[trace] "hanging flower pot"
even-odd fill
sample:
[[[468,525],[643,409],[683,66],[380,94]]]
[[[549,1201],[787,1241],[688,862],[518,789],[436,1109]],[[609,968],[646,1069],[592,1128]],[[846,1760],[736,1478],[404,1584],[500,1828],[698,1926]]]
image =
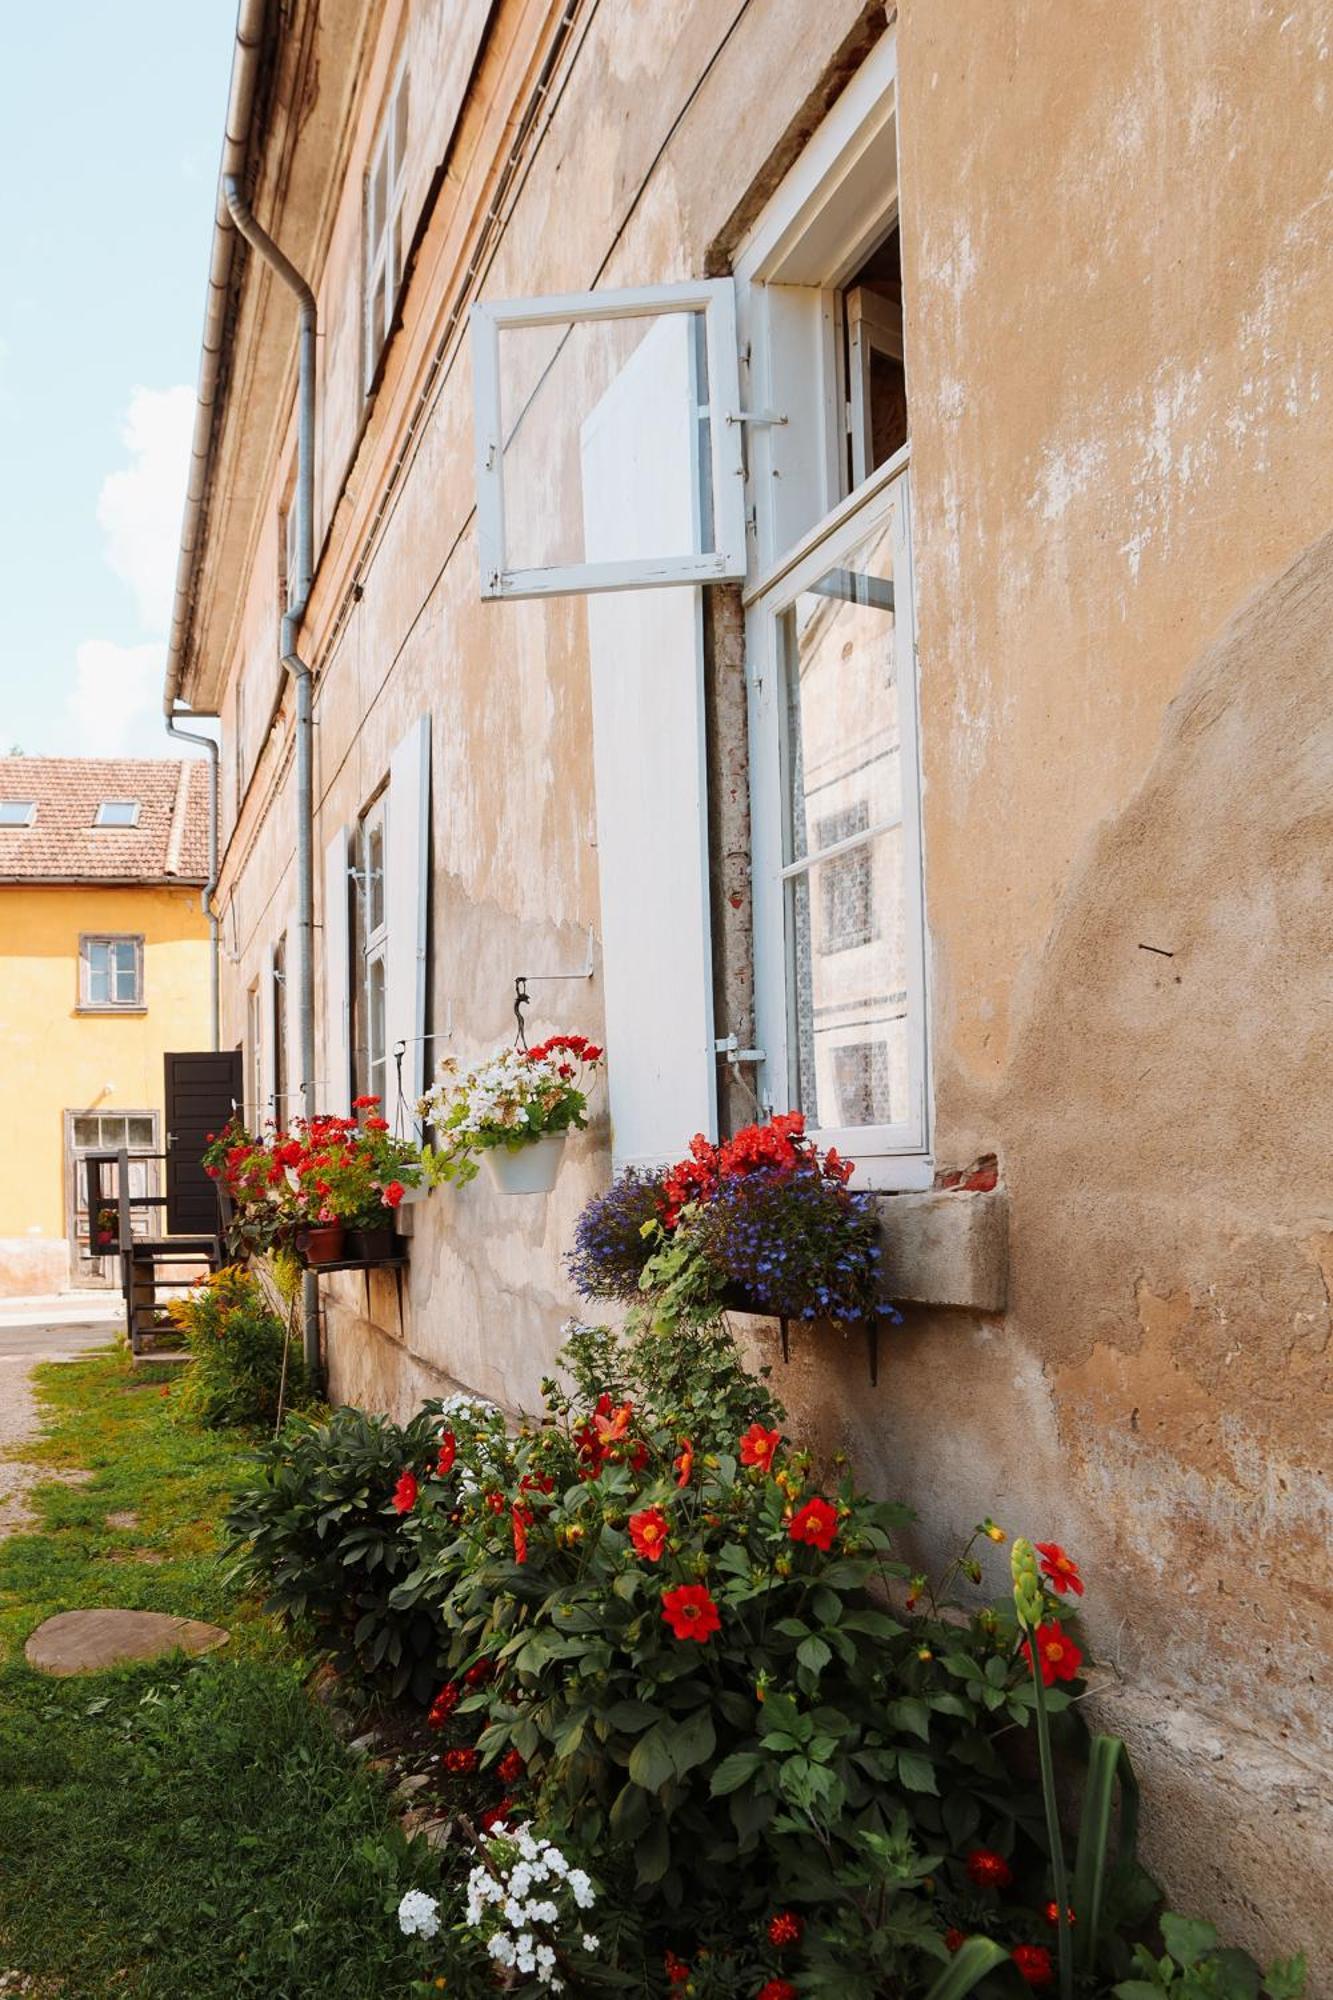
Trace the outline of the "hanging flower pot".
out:
[[[345,1243],[345,1228],[341,1221],[333,1223],[313,1225],[308,1229],[306,1241],[306,1257],[309,1265],[314,1266],[336,1263],[343,1259]]]
[[[556,1183],[563,1153],[566,1134],[562,1131],[545,1135],[535,1140],[487,1149],[484,1158],[493,1182],[499,1191],[512,1194],[545,1194],[551,1192]]]

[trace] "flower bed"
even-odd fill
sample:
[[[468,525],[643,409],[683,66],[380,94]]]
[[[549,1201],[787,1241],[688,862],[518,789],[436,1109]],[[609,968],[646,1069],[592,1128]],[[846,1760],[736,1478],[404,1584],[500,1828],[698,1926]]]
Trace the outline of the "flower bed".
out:
[[[423,1726],[455,1819],[439,1896],[415,1900],[402,1919],[422,1945],[424,1985],[441,1974],[454,1992],[567,1990],[779,2000],[1054,1990],[1102,1995],[1137,1971],[1134,1942],[1149,1932],[1157,1893],[1133,1856],[1133,1795],[1122,1745],[1087,1735],[1074,1705],[1087,1665],[1074,1622],[1084,1579],[1059,1544],[1016,1545],[1012,1588],[976,1601],[1003,1530],[984,1520],[938,1583],[911,1572],[896,1547],[910,1511],[866,1497],[843,1462],[822,1467],[784,1435],[784,1415],[764,1381],[745,1373],[724,1330],[711,1326],[574,1332],[564,1355],[573,1388],[547,1383],[544,1417],[510,1434],[498,1412],[462,1400],[431,1406],[403,1433],[375,1423],[373,1461],[333,1477],[318,1427],[300,1426],[268,1455],[263,1481],[231,1519],[284,1608],[336,1617],[364,1676],[432,1697]],[[1083,1825],[1068,1868],[1045,1768],[1054,1737],[1088,1763]],[[553,1851],[587,1875],[596,1921],[532,1868]],[[1022,1746],[1032,1732],[1042,1746],[1043,1782],[1034,1782]],[[1299,1968],[1269,1978],[1275,2000],[1297,1991]],[[407,1620],[416,1620],[411,1673],[402,1668]],[[1124,1801],[1117,1842],[1109,1839],[1118,1783]]]

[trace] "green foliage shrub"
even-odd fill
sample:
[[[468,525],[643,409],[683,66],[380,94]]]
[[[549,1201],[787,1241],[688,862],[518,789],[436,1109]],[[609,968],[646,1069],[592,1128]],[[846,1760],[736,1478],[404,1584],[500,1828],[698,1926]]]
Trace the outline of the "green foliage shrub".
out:
[[[308,1396],[306,1374],[300,1350],[290,1341],[288,1325],[270,1309],[258,1281],[238,1267],[224,1267],[171,1305],[171,1317],[184,1336],[192,1360],[176,1395],[175,1408],[183,1416],[208,1428],[272,1426],[278,1417],[280,1394],[284,1408],[297,1408]]]

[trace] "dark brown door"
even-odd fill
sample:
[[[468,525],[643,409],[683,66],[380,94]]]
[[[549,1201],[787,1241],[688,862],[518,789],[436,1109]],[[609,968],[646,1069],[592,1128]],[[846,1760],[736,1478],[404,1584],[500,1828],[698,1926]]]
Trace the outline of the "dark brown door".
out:
[[[210,1133],[220,1133],[242,1098],[242,1072],[240,1051],[165,1054],[166,1159],[166,1229],[169,1234],[201,1235],[217,1233],[219,1222],[214,1184],[203,1168],[202,1158]]]

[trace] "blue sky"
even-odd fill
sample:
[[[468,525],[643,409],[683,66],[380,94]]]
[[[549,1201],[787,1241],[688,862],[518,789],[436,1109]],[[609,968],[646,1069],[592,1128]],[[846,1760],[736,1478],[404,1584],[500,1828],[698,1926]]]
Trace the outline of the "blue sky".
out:
[[[236,8],[232,0],[63,0],[8,16],[0,84],[0,753],[180,755],[160,726],[161,685]]]

